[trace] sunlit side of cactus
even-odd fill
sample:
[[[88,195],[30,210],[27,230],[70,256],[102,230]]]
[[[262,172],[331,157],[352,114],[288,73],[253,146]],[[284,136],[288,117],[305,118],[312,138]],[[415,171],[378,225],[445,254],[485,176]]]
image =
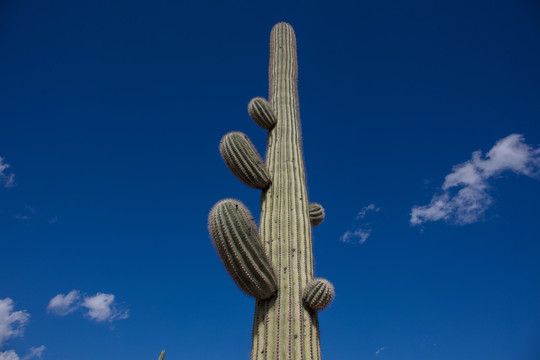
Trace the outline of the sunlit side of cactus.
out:
[[[302,147],[297,85],[298,72],[296,50],[296,39],[292,27],[286,23],[278,23],[272,30],[271,37],[269,74],[270,86],[269,102],[259,97],[253,99],[248,106],[248,112],[255,122],[264,129],[269,130],[265,164],[245,134],[235,132],[225,135],[220,146],[221,154],[230,170],[247,185],[262,190],[260,226],[258,236],[254,235],[255,225],[248,210],[239,201],[228,199],[220,202],[214,206],[209,217],[209,231],[223,263],[239,287],[256,298],[255,316],[253,328],[252,360],[296,359],[309,360],[321,358],[319,330],[317,311],[326,308],[334,296],[334,289],[331,283],[324,279],[314,279],[314,273],[311,228],[321,223],[324,218],[324,209],[318,204],[308,202]]]

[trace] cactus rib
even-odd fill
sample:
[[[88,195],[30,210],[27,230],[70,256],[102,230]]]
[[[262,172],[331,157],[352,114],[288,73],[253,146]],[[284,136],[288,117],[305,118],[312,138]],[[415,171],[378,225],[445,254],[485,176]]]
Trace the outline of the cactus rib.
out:
[[[217,203],[212,209],[209,215],[209,231],[218,252],[228,272],[240,288],[248,294],[258,299],[265,299],[274,295],[277,289],[275,274],[265,254],[258,237],[255,223],[249,210],[239,201],[232,199],[226,199]]]
[[[240,132],[230,132],[223,137],[220,143],[220,152],[227,166],[234,175],[245,184],[250,187],[260,189],[265,189],[270,185],[271,181],[262,159],[252,143],[246,135]]]

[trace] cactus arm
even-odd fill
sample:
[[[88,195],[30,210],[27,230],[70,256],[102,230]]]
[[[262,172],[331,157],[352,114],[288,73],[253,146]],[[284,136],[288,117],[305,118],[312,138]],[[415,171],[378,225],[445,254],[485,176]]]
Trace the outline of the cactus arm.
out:
[[[332,301],[335,295],[334,287],[328,280],[321,278],[317,278],[310,282],[304,291],[303,299],[308,306],[313,310],[325,310]]]
[[[312,227],[318,226],[321,222],[322,223],[325,217],[325,213],[324,209],[320,204],[316,203],[309,203],[309,208],[310,222]]]
[[[276,292],[277,288],[274,272],[265,254],[258,237],[255,223],[249,210],[239,201],[232,199],[226,199],[217,203],[212,209],[209,216],[209,230],[215,246],[228,272],[240,288],[248,294],[258,299],[265,299],[270,297]]]
[[[232,173],[246,185],[253,188],[264,189],[270,185],[271,181],[262,159],[249,139],[246,135],[240,132],[230,132],[223,137],[220,143],[220,152],[226,164]]]
[[[258,125],[264,129],[268,130],[272,128],[276,123],[276,118],[271,106],[265,98],[257,97],[252,99],[248,105],[248,112],[251,117]]]

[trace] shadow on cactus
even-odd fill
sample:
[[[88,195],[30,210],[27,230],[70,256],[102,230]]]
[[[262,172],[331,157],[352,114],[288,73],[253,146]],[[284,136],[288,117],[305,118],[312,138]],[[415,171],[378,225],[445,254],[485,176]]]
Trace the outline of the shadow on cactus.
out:
[[[272,29],[270,41],[269,88],[269,100],[257,96],[248,104],[248,113],[259,126],[268,131],[266,157],[265,162],[246,135],[239,132],[232,132],[225,135],[220,144],[221,155],[231,172],[245,184],[262,191],[260,228],[258,232],[250,211],[238,200],[226,199],[219,202],[210,211],[208,228],[215,247],[227,271],[242,290],[256,299],[251,359],[321,359],[319,328],[317,311],[326,308],[334,298],[334,288],[328,280],[314,277],[314,267],[312,245],[312,226],[317,226],[323,221],[325,213],[321,205],[308,202],[302,147],[302,141],[299,114],[297,83],[298,74],[295,33],[288,23],[279,23]]]

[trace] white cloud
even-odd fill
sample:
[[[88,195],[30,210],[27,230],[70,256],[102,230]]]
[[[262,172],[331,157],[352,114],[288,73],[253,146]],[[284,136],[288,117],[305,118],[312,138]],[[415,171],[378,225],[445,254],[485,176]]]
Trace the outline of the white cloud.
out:
[[[345,243],[352,243],[356,242],[355,240],[359,240],[357,241],[360,245],[361,244],[365,243],[365,242],[371,234],[372,229],[370,228],[366,228],[368,229],[358,229],[350,231],[346,231],[341,237],[341,241]]]
[[[80,294],[78,290],[71,290],[67,295],[59,294],[52,298],[49,303],[47,309],[48,311],[57,315],[64,316],[69,314],[75,310],[80,307]]]
[[[43,344],[42,346],[36,347],[31,347],[28,352],[22,359],[23,360],[29,360],[33,358],[41,358],[41,357],[43,353],[46,348]],[[14,350],[8,350],[4,352],[0,352],[0,360],[22,360]]]
[[[524,135],[512,134],[497,142],[484,157],[481,151],[474,152],[471,159],[464,163],[454,166],[452,172],[446,176],[442,187],[443,193],[434,195],[428,206],[414,206],[411,211],[411,217],[410,221],[412,225],[418,225],[430,221],[443,220],[460,225],[478,222],[493,202],[493,198],[490,194],[490,187],[489,180],[507,171],[536,178],[540,173],[540,148],[535,149],[524,143]]]
[[[346,243],[353,243],[364,244],[371,234],[372,231],[371,224],[364,221],[364,219],[369,211],[379,212],[380,208],[376,207],[375,204],[369,204],[361,209],[357,215],[354,221],[352,230],[347,231],[340,237],[340,241]],[[359,219],[363,221],[363,223],[359,223]]]
[[[361,209],[357,216],[358,219],[363,219],[368,211],[373,211],[377,212],[380,211],[380,208],[377,208],[373,203],[366,206]]]
[[[28,352],[28,354],[23,357],[22,360],[28,360],[35,357],[40,359],[43,353],[46,348],[43,344],[42,346],[36,347],[31,347]]]
[[[66,294],[58,294],[50,300],[47,310],[56,315],[64,316],[69,314],[82,307],[87,309],[86,317],[97,322],[102,322],[106,321],[111,322],[118,320],[129,318],[129,310],[124,308],[115,301],[115,295],[111,294],[99,293],[93,296],[81,295],[78,290],[73,290]]]
[[[3,342],[13,337],[19,336],[23,334],[25,326],[28,321],[30,316],[25,310],[19,311],[13,311],[13,300],[9,298],[0,299],[0,346],[2,346]]]
[[[4,352],[0,352],[0,360],[20,360],[19,356],[16,354],[14,350],[8,350]]]
[[[98,293],[94,296],[85,298],[82,306],[88,308],[87,316],[91,319],[100,322],[107,321],[111,322],[115,320],[125,319],[129,317],[129,311],[124,309],[120,309],[118,305],[114,300],[115,296],[111,294]]]
[[[380,355],[381,352],[384,351],[384,347],[379,348],[378,350],[376,350],[375,354],[376,356]]]
[[[6,171],[10,166],[9,164],[5,163],[3,158],[1,156],[0,159],[0,185],[3,185],[6,189],[15,185],[15,179],[14,181],[15,176],[13,173],[9,174],[6,173]]]

